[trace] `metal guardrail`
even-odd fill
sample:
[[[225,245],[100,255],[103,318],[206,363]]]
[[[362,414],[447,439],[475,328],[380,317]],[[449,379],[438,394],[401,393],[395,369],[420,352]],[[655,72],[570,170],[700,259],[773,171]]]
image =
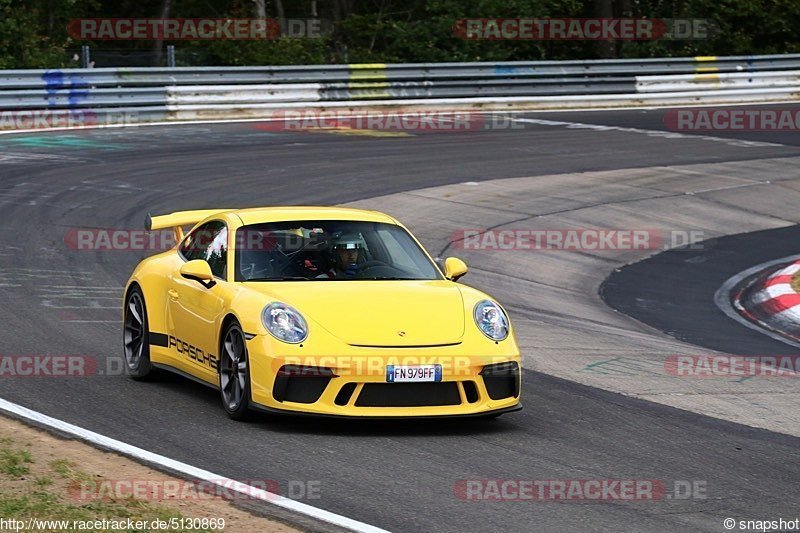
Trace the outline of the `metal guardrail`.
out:
[[[308,105],[339,108],[369,105],[476,106],[483,108],[534,108],[613,106],[643,104],[761,101],[796,99],[800,93],[800,54],[791,55],[620,60],[410,64],[367,64],[265,67],[204,67],[32,70],[0,70],[0,112],[75,110],[89,110],[96,114],[110,113],[134,116],[141,111],[141,120],[201,118],[203,111],[210,111],[215,118],[264,115],[270,109]]]

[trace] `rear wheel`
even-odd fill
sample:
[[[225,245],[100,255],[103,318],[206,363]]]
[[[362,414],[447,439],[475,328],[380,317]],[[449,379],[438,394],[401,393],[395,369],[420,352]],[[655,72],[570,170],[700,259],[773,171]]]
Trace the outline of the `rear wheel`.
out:
[[[125,301],[123,337],[124,354],[129,375],[134,379],[139,380],[144,379],[150,375],[153,369],[150,359],[149,348],[149,334],[146,309],[143,295],[138,287],[133,287],[129,293]]]
[[[250,383],[247,352],[244,334],[238,322],[234,321],[228,325],[223,334],[223,339],[219,364],[219,386],[223,407],[230,418],[237,420],[244,420],[249,417]]]

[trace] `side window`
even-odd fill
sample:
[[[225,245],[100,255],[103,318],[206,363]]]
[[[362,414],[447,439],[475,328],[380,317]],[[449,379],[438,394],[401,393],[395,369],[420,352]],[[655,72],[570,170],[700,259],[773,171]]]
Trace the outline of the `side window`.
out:
[[[209,246],[205,251],[204,259],[209,263],[212,272],[216,277],[225,278],[226,272],[227,250],[228,234],[227,227],[223,225],[214,238]]]
[[[216,277],[224,278],[226,273],[227,245],[228,232],[225,223],[218,221],[213,221],[202,225],[188,235],[179,248],[180,254],[188,261],[202,259],[209,263],[212,272]]]

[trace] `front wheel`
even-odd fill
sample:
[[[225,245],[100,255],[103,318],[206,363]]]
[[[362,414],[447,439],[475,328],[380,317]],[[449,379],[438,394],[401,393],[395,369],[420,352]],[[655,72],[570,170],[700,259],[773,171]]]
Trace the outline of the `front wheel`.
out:
[[[133,287],[129,293],[125,302],[123,337],[124,354],[128,372],[133,379],[142,380],[148,377],[152,372],[153,368],[150,360],[149,345],[149,333],[146,308],[144,298],[141,291],[138,287]]]
[[[247,352],[243,330],[237,322],[233,322],[225,329],[219,364],[219,386],[223,407],[230,418],[236,420],[246,420],[249,416],[250,384]]]

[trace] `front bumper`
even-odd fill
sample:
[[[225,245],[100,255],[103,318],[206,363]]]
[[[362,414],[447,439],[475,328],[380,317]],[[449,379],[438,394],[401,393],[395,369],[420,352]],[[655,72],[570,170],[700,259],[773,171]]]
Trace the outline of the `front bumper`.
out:
[[[465,356],[463,346],[393,349],[348,347],[349,355],[321,356],[267,355],[275,345],[263,346],[271,340],[257,337],[248,342],[251,376],[251,396],[253,407],[264,411],[364,418],[414,418],[476,416],[501,413],[520,409],[521,367],[519,353],[501,353]],[[386,366],[391,365],[439,364],[442,368],[441,382],[387,383]]]
[[[502,414],[518,411],[522,409],[522,405],[519,401],[518,403],[510,407],[488,411],[473,413],[445,414],[441,415],[422,415],[410,414],[390,416],[384,416],[379,413],[373,413],[366,415],[326,414],[302,411],[272,408],[257,404],[251,403],[251,409],[273,415],[289,417],[309,417],[340,420],[351,420],[355,419],[360,420],[428,420],[474,418],[483,418],[496,416]]]

